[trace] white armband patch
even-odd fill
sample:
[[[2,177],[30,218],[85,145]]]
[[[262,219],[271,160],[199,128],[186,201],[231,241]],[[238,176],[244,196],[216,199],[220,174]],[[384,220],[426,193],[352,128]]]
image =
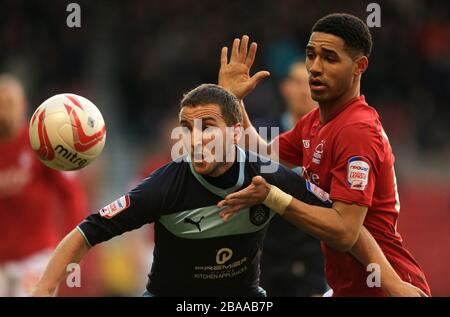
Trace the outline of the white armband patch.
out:
[[[130,206],[130,199],[128,194],[121,197],[115,201],[104,207],[99,211],[100,216],[109,219],[115,216]]]
[[[347,175],[347,181],[351,189],[363,191],[366,187],[368,183],[370,168],[369,163],[367,159],[361,156],[353,156],[348,160]]]

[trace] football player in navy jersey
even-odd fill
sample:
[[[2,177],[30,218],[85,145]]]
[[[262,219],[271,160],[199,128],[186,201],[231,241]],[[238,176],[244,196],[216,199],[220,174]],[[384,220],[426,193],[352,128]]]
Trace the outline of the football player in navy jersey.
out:
[[[307,203],[325,206],[329,204],[325,197],[312,192],[310,184],[293,172],[279,165],[272,171],[265,173],[263,168],[275,163],[262,158],[253,153],[247,152],[236,146],[240,136],[242,116],[238,99],[218,85],[204,84],[186,94],[181,102],[180,124],[184,131],[183,138],[187,155],[158,169],[133,190],[85,219],[60,243],[32,295],[39,296],[51,296],[66,273],[67,265],[81,260],[92,246],[150,223],[155,222],[155,241],[154,258],[146,290],[146,296],[265,296],[265,292],[259,285],[259,266],[265,232],[274,212],[261,204],[245,209],[226,223],[220,217],[221,209],[216,204],[229,194],[250,185],[254,177],[261,175],[282,190]],[[222,138],[221,146],[209,147],[212,141]]]

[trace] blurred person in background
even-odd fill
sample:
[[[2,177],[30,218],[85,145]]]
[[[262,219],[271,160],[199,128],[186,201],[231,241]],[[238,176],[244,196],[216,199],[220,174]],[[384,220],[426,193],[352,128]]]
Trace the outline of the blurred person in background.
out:
[[[326,284],[325,280],[322,254],[319,241],[280,217],[274,217],[266,234],[264,250],[261,262],[261,284],[266,290],[269,296],[310,296],[322,294],[326,291]],[[281,115],[279,125],[281,133],[290,130],[300,118],[317,106],[311,97],[308,81],[308,74],[303,60],[296,60],[289,68],[287,76],[280,84],[280,92],[286,104],[286,111]]]
[[[279,88],[280,93],[284,100],[287,109],[282,113],[280,121],[280,132],[285,132],[292,129],[300,118],[305,115],[319,105],[312,99],[309,87],[309,80],[304,59],[300,60],[297,60],[290,65],[287,77],[282,81]]]
[[[0,296],[27,296],[42,273],[58,240],[83,218],[87,205],[87,201],[83,188],[74,174],[58,172],[47,167],[38,160],[29,143],[28,124],[26,118],[27,102],[23,86],[17,78],[7,74],[0,74],[0,224]]]

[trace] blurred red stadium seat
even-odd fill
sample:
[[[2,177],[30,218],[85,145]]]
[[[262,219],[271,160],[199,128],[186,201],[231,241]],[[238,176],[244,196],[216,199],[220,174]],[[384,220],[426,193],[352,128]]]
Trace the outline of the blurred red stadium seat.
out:
[[[400,193],[401,208],[398,226],[399,231],[403,237],[406,248],[412,253],[423,269],[425,273],[431,289],[433,296],[449,296],[450,292],[450,276],[448,270],[448,266],[450,262],[450,194],[450,184],[443,180],[415,180],[406,181],[405,178],[399,187]]]

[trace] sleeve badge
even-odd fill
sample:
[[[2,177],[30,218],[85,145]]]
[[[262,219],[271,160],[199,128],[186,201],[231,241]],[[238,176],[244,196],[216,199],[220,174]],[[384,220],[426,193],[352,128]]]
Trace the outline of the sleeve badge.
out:
[[[361,156],[353,156],[348,160],[347,169],[347,181],[351,189],[363,191],[366,187],[368,183],[370,168],[369,163],[367,159]]]

